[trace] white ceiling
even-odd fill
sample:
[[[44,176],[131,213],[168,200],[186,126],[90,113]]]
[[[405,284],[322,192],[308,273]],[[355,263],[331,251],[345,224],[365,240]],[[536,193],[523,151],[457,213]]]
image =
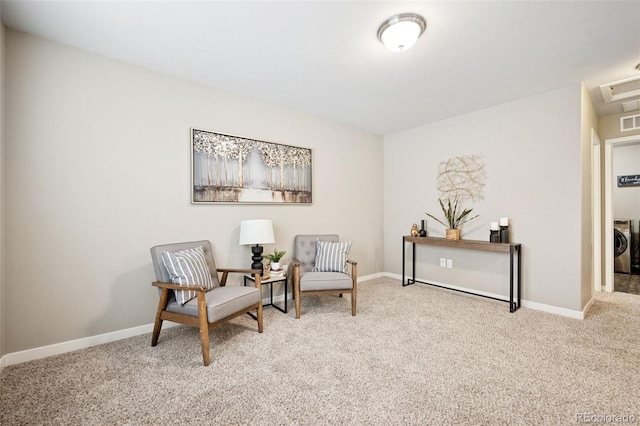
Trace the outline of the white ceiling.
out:
[[[634,67],[640,62],[640,1],[551,2],[527,1],[430,1],[414,2],[392,1],[108,1],[0,1],[1,20],[9,27],[214,87],[330,119],[384,135],[584,81],[600,116],[622,112],[621,104],[604,105],[599,85],[640,75]],[[414,48],[398,53],[388,52],[376,37],[378,27],[390,15],[407,12],[419,13],[427,20],[427,29]]]

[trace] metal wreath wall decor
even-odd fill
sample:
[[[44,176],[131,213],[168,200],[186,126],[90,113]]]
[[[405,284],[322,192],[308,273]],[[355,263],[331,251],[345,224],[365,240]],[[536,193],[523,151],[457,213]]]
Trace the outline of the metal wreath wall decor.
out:
[[[239,136],[212,132],[191,128],[191,161],[192,165],[191,182],[192,189],[191,203],[196,204],[229,203],[270,204],[310,204],[312,200],[312,154],[311,149],[262,141]]]
[[[486,177],[485,165],[480,155],[467,155],[448,159],[449,160],[440,163],[437,179],[437,188],[440,194],[440,200],[457,200],[461,202],[469,200],[473,202],[483,200]]]

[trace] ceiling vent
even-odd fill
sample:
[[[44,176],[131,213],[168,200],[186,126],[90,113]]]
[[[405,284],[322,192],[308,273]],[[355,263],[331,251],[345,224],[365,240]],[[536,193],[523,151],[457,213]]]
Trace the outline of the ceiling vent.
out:
[[[640,129],[640,115],[633,115],[635,116],[620,117],[620,131],[622,132]]]
[[[640,96],[640,77],[634,77],[622,80],[606,84],[599,86],[605,102],[609,103]]]
[[[628,112],[640,109],[640,99],[636,100],[635,100],[624,102],[622,104],[624,112]]]

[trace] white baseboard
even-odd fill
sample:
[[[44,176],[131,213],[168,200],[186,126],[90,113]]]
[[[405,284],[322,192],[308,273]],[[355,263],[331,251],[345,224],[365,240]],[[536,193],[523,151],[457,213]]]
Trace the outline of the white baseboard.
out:
[[[386,275],[383,273],[375,273],[377,274],[372,274],[364,276],[359,276],[357,281],[360,282],[368,281],[374,279],[383,277]]]
[[[577,311],[545,304],[540,304],[540,303],[522,300],[522,306],[526,308],[537,310],[558,315],[575,319],[584,319],[585,314],[586,310],[584,311]]]
[[[86,348],[127,338],[147,333],[151,333],[153,329],[153,323],[89,337],[7,354],[0,358],[0,372],[7,366],[21,363]],[[576,319],[584,319],[586,313],[595,300],[592,298],[582,311],[578,311],[522,300],[522,306],[527,308],[559,315]],[[382,277],[388,277],[402,281],[402,276],[398,274],[386,273],[377,273],[358,277],[358,283]],[[507,297],[486,292],[477,293],[507,301]],[[443,287],[458,290],[467,290],[462,287],[448,285],[443,283],[433,282]],[[180,324],[164,321],[163,328],[179,326]],[[274,296],[274,302],[283,302],[283,295]],[[292,294],[288,294],[289,299]]]
[[[582,312],[582,318],[580,319],[584,319],[585,316],[588,311],[594,303],[595,301],[595,297],[594,299],[593,294],[591,298],[589,301],[585,306]]]
[[[140,326],[74,340],[12,353],[7,354],[3,356],[0,362],[0,370],[6,366],[12,365],[78,350],[95,346],[143,334],[150,333],[153,331],[153,324],[148,324]],[[178,326],[181,324],[165,321],[163,324],[163,329]]]
[[[577,311],[568,309],[525,300],[521,300],[521,306],[527,308],[541,311],[567,317],[577,319],[584,319],[585,315],[587,311],[593,303],[593,299],[592,298],[582,311]],[[508,301],[508,297],[503,296],[490,293],[477,291],[478,294],[495,298],[502,300]],[[468,290],[464,287],[452,286],[447,284],[436,282],[433,283],[443,287],[458,290]],[[402,276],[398,274],[383,273],[384,276],[402,281]]]
[[[593,304],[595,300],[594,298],[591,298],[582,311],[571,310],[569,309],[552,306],[529,301],[522,301],[522,306],[528,308],[542,311],[567,317],[575,319],[583,320],[585,317],[587,312]]]
[[[6,361],[7,355],[0,357],[0,374],[6,365]]]

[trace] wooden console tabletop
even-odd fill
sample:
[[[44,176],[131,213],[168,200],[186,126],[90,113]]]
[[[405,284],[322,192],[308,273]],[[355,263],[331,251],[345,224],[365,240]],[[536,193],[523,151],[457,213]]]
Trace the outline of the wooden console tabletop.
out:
[[[485,241],[475,240],[451,240],[443,238],[403,236],[402,267],[402,283],[403,287],[411,284],[420,283],[448,289],[501,301],[505,300],[491,296],[480,294],[470,291],[451,288],[437,284],[418,280],[415,279],[415,245],[419,244],[444,247],[449,247],[462,249],[509,253],[510,259],[510,295],[508,300],[510,312],[514,312],[521,306],[521,244],[517,243],[493,243]],[[406,243],[411,243],[412,247],[412,277],[405,280],[405,251]],[[517,264],[514,266],[514,261],[515,254],[517,254]]]

